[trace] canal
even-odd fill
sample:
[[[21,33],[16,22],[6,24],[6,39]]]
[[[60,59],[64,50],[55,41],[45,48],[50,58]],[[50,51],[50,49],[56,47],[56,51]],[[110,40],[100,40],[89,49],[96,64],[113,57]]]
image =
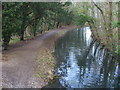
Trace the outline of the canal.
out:
[[[91,31],[89,27],[84,27],[82,28],[73,30],[68,32],[56,42],[55,49],[55,60],[56,64],[55,73],[59,78],[56,78],[46,86],[44,87],[51,88],[116,88],[120,87],[119,78],[119,64],[116,59],[114,59],[111,53],[103,46],[99,43],[95,41],[92,37],[92,35]]]

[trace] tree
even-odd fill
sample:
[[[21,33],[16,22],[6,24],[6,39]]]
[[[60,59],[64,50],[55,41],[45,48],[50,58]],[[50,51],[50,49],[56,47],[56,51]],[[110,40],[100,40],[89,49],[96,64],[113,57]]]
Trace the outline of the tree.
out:
[[[36,35],[38,30],[37,29],[41,27],[43,26],[41,25],[46,25],[45,28],[46,26],[48,31],[50,27],[51,28],[52,28],[56,27],[54,25],[56,22],[58,25],[59,26],[63,24],[70,24],[70,23],[72,20],[72,15],[67,8],[70,4],[71,3],[65,2],[67,3],[57,2],[55,3],[51,2],[47,3],[49,2],[5,2],[2,4],[3,10],[2,14],[3,18],[2,30],[3,36],[2,35],[4,49],[7,49],[7,47],[12,36],[17,35],[19,35],[20,39],[20,40],[24,40],[24,32],[25,32],[27,27],[31,27],[33,29],[32,32],[35,37]],[[43,31],[45,30],[40,30],[40,32]],[[41,26],[38,26],[39,25]]]
[[[20,4],[14,3],[3,3],[2,6],[3,10],[2,15],[2,31],[3,45],[5,50],[6,50],[9,42],[11,38],[11,37],[17,30],[18,29],[20,28],[19,25],[20,24],[22,23],[18,20],[17,13],[17,12],[19,5]],[[14,22],[18,22],[19,23],[14,23]],[[13,7],[15,8],[12,8]]]

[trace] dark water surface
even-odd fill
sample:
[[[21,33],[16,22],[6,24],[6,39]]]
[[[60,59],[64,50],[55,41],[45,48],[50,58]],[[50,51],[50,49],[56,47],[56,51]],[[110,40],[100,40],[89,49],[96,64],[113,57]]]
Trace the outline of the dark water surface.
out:
[[[97,42],[94,42],[94,41],[91,36],[91,32],[89,27],[83,27],[83,28],[70,31],[63,37],[59,39],[56,43],[55,50],[55,54],[57,69],[56,67],[55,74],[61,77],[57,79],[55,79],[55,81],[51,83],[47,86],[45,87],[54,88],[60,88],[64,87],[65,88],[118,88],[120,85],[118,75],[119,77],[119,64],[111,55],[108,51],[107,49],[106,49]]]

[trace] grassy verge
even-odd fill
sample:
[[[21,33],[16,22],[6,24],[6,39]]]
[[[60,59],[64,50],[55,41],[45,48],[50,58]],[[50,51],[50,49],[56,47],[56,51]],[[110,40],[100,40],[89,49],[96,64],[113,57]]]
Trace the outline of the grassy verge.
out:
[[[36,77],[41,78],[43,78],[41,79],[45,81],[43,82],[50,82],[50,79],[52,81],[54,77],[58,77],[52,73],[54,73],[54,69],[56,65],[55,65],[54,61],[54,57],[52,53],[54,51],[52,50],[51,49],[53,46],[51,47],[52,46],[48,47],[51,48],[49,49],[45,47],[41,48],[38,54],[39,56],[37,58],[37,63],[38,65],[37,70],[35,74]],[[59,38],[65,34],[68,30],[61,30],[56,33],[56,38]]]
[[[54,58],[53,55],[52,55],[50,50],[46,48],[42,48],[39,53],[39,56],[37,58],[37,65],[38,63],[37,71],[35,75],[36,76],[39,78],[41,78],[45,81],[48,81],[53,79],[54,75],[53,76],[53,71],[55,66],[54,62]]]
[[[0,46],[2,46],[2,41],[0,41]]]
[[[14,37],[10,40],[9,44],[15,44],[21,41],[20,40],[18,37]],[[0,47],[3,43],[2,40],[1,42],[0,40]]]
[[[10,44],[14,44],[20,41],[21,40],[17,37],[15,37],[11,39],[9,43]]]
[[[9,44],[15,44],[19,42],[20,42],[20,38],[18,37],[12,37],[12,39],[11,39]],[[25,40],[33,38],[33,36],[25,36],[24,38]]]
[[[60,37],[64,35],[68,30],[62,30],[64,31],[59,31],[57,34],[58,37]]]

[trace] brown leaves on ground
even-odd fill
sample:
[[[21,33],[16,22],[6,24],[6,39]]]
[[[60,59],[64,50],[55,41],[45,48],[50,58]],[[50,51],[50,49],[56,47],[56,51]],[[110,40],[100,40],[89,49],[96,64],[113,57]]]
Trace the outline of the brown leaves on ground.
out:
[[[8,61],[8,57],[9,56],[5,55],[0,54],[0,61]]]
[[[38,52],[37,63],[38,65],[37,70],[35,75],[39,78],[43,79],[45,82],[49,82],[47,81],[52,80],[55,75],[53,73],[55,65],[54,60],[54,58],[52,54],[54,51],[52,51],[53,49],[55,40],[62,36],[68,31],[73,29],[77,27],[78,26],[74,26],[70,27],[63,27],[62,29],[58,29],[56,35],[55,33],[55,37],[51,37],[49,41],[48,39],[44,44],[42,48],[41,46],[39,53]]]
[[[38,55],[39,55],[37,59],[38,67],[37,66],[37,71],[35,75],[40,78],[41,78],[45,81],[48,81],[53,79],[53,72],[55,64],[54,63],[54,57],[52,55],[50,50],[46,48],[42,48],[39,53]]]

